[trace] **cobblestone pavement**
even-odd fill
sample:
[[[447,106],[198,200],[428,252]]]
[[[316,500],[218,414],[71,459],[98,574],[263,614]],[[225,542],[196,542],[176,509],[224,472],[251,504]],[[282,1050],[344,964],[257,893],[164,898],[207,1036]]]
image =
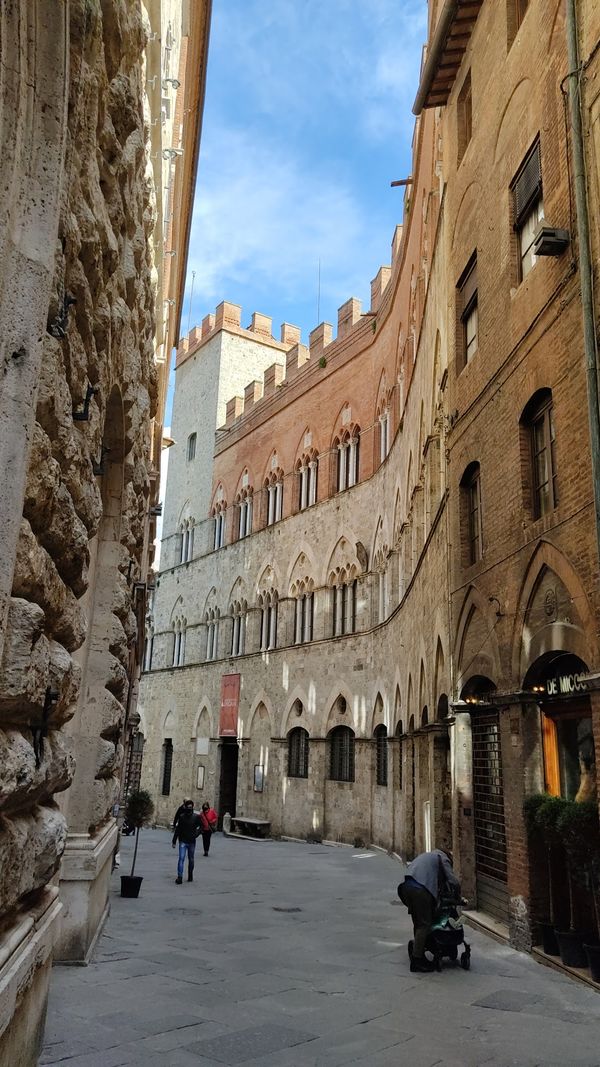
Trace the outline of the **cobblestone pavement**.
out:
[[[197,857],[195,882],[175,885],[175,856],[166,831],[143,831],[136,873],[145,875],[139,900],[120,899],[118,871],[113,876],[110,918],[90,967],[55,967],[42,1063],[84,1067],[224,1067],[335,1067],[349,1063],[361,1067],[479,1067],[534,1067],[597,1067],[600,1063],[600,999],[597,993],[476,932],[467,931],[473,953],[470,972],[447,964],[441,974],[411,975],[406,950],[410,920],[395,896],[401,869],[396,861],[378,852],[285,842],[256,842],[215,837],[209,858]],[[122,839],[121,872],[127,872],[133,841]]]

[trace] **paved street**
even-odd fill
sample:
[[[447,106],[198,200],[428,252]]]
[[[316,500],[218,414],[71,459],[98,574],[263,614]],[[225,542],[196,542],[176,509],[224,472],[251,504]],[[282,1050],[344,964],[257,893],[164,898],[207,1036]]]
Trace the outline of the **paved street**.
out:
[[[195,883],[175,886],[175,856],[166,831],[142,832],[137,872],[145,876],[138,901],[119,898],[119,871],[113,877],[111,916],[90,967],[55,967],[42,1063],[86,1067],[219,1067],[242,1064],[246,1067],[333,1067],[350,1063],[359,1067],[477,1067],[484,1064],[494,1067],[597,1067],[600,1063],[600,997],[594,992],[471,930],[467,934],[473,949],[471,972],[446,964],[442,974],[410,975],[406,951],[410,921],[395,895],[402,868],[382,853],[296,843],[235,841],[216,834],[209,859],[198,856]],[[134,841],[122,838],[121,871],[127,874]]]

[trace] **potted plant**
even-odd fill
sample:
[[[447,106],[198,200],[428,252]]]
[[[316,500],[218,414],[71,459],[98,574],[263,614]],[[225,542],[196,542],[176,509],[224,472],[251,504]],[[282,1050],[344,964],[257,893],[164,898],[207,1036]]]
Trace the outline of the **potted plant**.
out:
[[[552,869],[553,854],[560,841],[556,826],[558,817],[563,809],[564,800],[546,793],[529,796],[524,802],[524,814],[529,836],[533,839],[537,834],[545,850],[546,859],[548,894],[548,918],[538,922],[542,940],[543,951],[549,955],[561,955],[555,931],[555,902]]]
[[[135,827],[135,844],[131,871],[130,875],[121,875],[121,897],[138,898],[143,877],[134,875],[137,855],[140,829],[148,823],[152,817],[154,809],[154,805],[150,794],[144,790],[138,790],[130,794],[126,800],[125,815],[130,825]]]
[[[585,936],[575,929],[574,898],[574,884],[578,873],[587,868],[590,862],[590,845],[588,841],[591,823],[591,811],[595,806],[588,802],[564,801],[564,807],[557,820],[556,827],[566,851],[570,922],[569,931],[557,931],[562,961],[565,965],[578,968],[587,967],[588,961],[584,948]]]
[[[600,849],[600,829],[597,805],[589,801],[579,802],[575,801],[568,804],[560,818],[558,826],[562,836],[567,854],[570,874],[570,893],[572,897],[572,881],[579,874],[584,874],[593,899],[596,934],[600,933],[600,912],[597,889],[598,860]],[[600,980],[600,944],[583,944],[586,939],[582,938],[582,951],[578,958],[583,961],[572,965],[585,967],[588,963],[595,982]]]

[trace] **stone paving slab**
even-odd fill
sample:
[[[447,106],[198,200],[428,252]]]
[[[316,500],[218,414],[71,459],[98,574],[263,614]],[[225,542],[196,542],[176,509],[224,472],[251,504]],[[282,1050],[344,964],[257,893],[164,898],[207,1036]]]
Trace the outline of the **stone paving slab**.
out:
[[[402,871],[397,861],[381,853],[274,841],[269,849],[256,848],[255,842],[216,836],[209,863],[197,859],[194,883],[174,884],[175,870],[169,832],[144,831],[137,865],[144,879],[138,901],[119,897],[119,871],[113,875],[110,918],[89,968],[55,967],[42,1067],[284,1067],[560,1067],[600,1067],[600,1000],[597,993],[468,927],[466,935],[472,946],[472,971],[446,965],[441,974],[410,975],[406,948],[411,922],[394,894]],[[121,844],[123,871],[134,846],[127,838]]]

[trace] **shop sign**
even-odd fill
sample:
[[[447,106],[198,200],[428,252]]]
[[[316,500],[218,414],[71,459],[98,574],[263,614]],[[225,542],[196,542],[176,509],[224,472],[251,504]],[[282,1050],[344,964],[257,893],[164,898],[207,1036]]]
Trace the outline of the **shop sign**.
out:
[[[578,692],[587,692],[585,677],[584,673],[574,673],[561,675],[546,679],[546,694],[551,697],[563,695],[569,695]]]
[[[222,675],[221,690],[221,698],[219,724],[219,736],[224,737],[237,737],[237,729],[239,705],[240,681],[240,674]]]

